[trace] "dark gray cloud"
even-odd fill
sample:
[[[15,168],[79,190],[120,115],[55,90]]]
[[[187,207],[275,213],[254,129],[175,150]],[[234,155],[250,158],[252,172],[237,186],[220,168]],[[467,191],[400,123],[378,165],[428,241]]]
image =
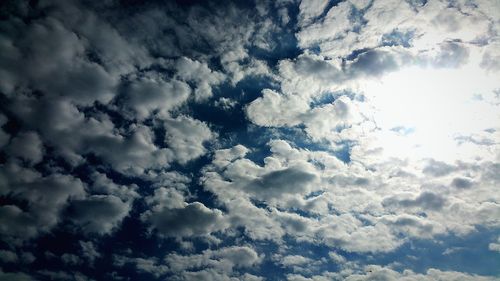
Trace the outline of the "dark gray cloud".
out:
[[[85,194],[84,184],[78,179],[67,175],[55,174],[45,177],[33,171],[22,168],[15,165],[10,165],[4,169],[0,176],[2,183],[1,195],[10,197],[16,200],[25,201],[29,202],[28,207],[22,209],[13,204],[7,204],[2,206],[2,214],[0,218],[2,221],[2,234],[7,240],[15,241],[33,237],[40,232],[48,231],[53,227],[61,220],[60,213],[69,200],[80,198]]]
[[[457,168],[453,166],[444,162],[433,160],[435,159],[430,159],[427,164],[423,169],[423,172],[428,175],[436,177],[444,176],[449,174],[455,170]]]
[[[245,188],[247,190],[251,193],[260,198],[274,198],[289,194],[301,194],[307,191],[310,187],[317,179],[316,175],[307,171],[302,170],[301,167],[290,167],[290,168],[270,172],[255,180],[249,183]]]
[[[395,197],[388,198],[383,201],[383,204],[389,206],[393,205],[405,208],[411,208],[415,207],[424,209],[425,210],[438,210],[442,209],[446,202],[445,198],[441,195],[429,192],[423,192],[416,197],[412,199],[399,199]]]
[[[451,185],[457,188],[462,189],[466,189],[472,187],[474,183],[470,179],[461,177],[457,177],[452,180]]]
[[[42,143],[37,133],[31,132],[24,132],[19,134],[15,137],[11,139],[10,143],[6,150],[9,155],[14,157],[18,157],[33,164],[39,163],[42,159],[43,155],[43,148]]]
[[[202,203],[196,202],[188,204],[181,208],[166,208],[166,207],[143,214],[143,219],[151,223],[152,227],[157,230],[160,235],[168,237],[173,237],[196,236],[207,235],[212,232],[221,230],[225,228],[224,216],[220,210],[212,210],[203,205]]]
[[[129,203],[122,202],[119,198],[113,195],[94,195],[82,200],[75,200],[70,204],[68,212],[69,212],[69,218],[85,232],[91,233],[106,234],[110,233],[121,221],[127,215],[130,210],[130,206]]]

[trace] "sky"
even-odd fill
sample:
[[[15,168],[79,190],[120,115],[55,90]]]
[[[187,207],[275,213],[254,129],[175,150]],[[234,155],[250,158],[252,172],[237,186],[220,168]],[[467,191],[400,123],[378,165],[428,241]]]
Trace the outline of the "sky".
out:
[[[43,0],[25,1],[7,0],[0,3],[0,280],[180,280],[229,281],[424,280],[500,280],[500,0],[317,0],[235,1]]]

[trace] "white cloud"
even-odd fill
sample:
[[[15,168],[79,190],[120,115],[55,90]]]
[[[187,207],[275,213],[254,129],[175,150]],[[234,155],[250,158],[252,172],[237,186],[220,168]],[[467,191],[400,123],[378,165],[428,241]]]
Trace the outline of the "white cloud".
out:
[[[440,242],[451,236],[463,237],[485,228],[495,232],[500,226],[499,86],[495,73],[499,70],[498,34],[500,32],[499,7],[495,1],[470,0],[470,1],[349,0],[334,4],[331,0],[258,2],[254,10],[244,4],[207,3],[182,6],[172,3],[131,6],[124,18],[112,0],[84,6],[76,2],[43,1],[35,5],[20,4],[5,19],[0,40],[0,87],[3,113],[0,115],[0,236],[3,243],[13,246],[0,252],[0,258],[10,268],[15,262],[25,266],[35,259],[24,251],[39,247],[26,241],[49,232],[63,222],[71,222],[86,237],[76,243],[77,251],[56,251],[67,266],[94,266],[114,254],[116,267],[134,265],[115,272],[112,267],[108,278],[135,269],[138,273],[177,280],[263,280],[260,271],[274,261],[288,280],[489,280],[472,274],[425,268],[421,274],[404,268],[402,265],[368,266],[359,259],[376,260],[379,254],[392,253],[413,239]],[[175,240],[179,249],[166,253],[163,260],[151,248],[102,251],[102,235],[112,236],[128,215],[159,236],[160,250],[164,242]],[[86,280],[89,278],[78,272],[43,270],[36,272],[41,279]],[[248,122],[234,131],[221,120],[218,107]],[[0,279],[29,279],[29,275],[0,271]],[[303,250],[308,247],[325,249],[325,258]],[[498,251],[498,241],[491,241],[487,250]],[[419,251],[409,246],[400,249],[410,253]],[[333,262],[340,272],[328,272]],[[147,236],[148,242],[155,243],[156,236]],[[260,252],[277,252],[267,257]]]
[[[126,108],[130,108],[135,113],[131,116],[140,120],[147,118],[152,114],[156,112],[161,116],[166,116],[169,111],[183,104],[189,97],[191,93],[191,89],[188,84],[177,80],[165,81],[163,79],[154,77],[142,77],[130,82],[121,98],[123,106]]]
[[[493,242],[488,245],[488,249],[491,251],[493,251],[500,252],[500,237],[499,237],[496,242]]]
[[[171,150],[176,160],[181,163],[184,164],[191,160],[195,159],[207,153],[203,143],[210,141],[216,136],[204,122],[185,116],[181,116],[174,119],[173,118],[165,119],[164,123],[166,134],[166,143]]]
[[[203,101],[212,96],[212,91],[211,87],[219,84],[226,78],[222,73],[210,70],[210,69],[206,64],[195,61],[185,57],[182,57],[176,61],[176,67],[177,71],[175,75],[187,81],[194,81],[197,83],[197,87],[194,92],[196,101]]]
[[[263,92],[263,97],[257,99],[250,103],[246,109],[248,118],[257,125],[266,126],[285,126],[283,125],[291,126],[299,124],[298,116],[306,112],[309,108],[307,101],[296,95],[280,95],[279,93],[266,89]]]
[[[328,4],[328,1],[322,0],[309,0],[305,1],[301,1],[299,6],[300,12],[299,16],[301,25],[306,25],[314,21],[315,18],[322,14],[324,10]]]
[[[178,276],[180,280],[234,280],[259,280],[259,277],[249,274],[238,274],[235,270],[255,267],[262,262],[263,256],[259,256],[257,252],[252,248],[247,246],[232,246],[214,250],[205,250],[200,254],[183,256],[178,254],[170,254],[165,257],[165,261],[172,272]]]

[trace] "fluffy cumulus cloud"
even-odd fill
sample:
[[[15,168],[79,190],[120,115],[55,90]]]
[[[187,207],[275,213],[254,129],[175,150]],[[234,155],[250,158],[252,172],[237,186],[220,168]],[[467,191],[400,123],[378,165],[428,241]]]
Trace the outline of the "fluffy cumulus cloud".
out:
[[[205,235],[223,228],[223,216],[220,210],[211,210],[199,202],[194,202],[179,208],[165,208],[151,212],[147,212],[143,214],[143,218],[151,223],[153,227],[159,231],[160,235],[169,236],[194,236]]]
[[[500,252],[500,52],[500,2],[493,0],[379,0],[187,1],[8,1],[0,3],[0,280],[316,280],[498,280]]]

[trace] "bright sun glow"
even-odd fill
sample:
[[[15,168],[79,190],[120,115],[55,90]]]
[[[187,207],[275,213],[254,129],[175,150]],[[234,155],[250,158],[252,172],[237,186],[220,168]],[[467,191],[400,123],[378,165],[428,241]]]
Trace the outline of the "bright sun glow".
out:
[[[495,95],[494,91],[500,87],[498,79],[492,75],[488,75],[478,67],[476,63],[470,63],[464,67],[457,69],[411,67],[386,75],[378,81],[369,81],[365,87],[365,93],[375,107],[373,117],[379,130],[376,137],[380,146],[384,148],[385,153],[391,156],[418,158],[432,157],[443,160],[467,159],[473,157],[477,157],[479,152],[473,146],[459,143],[457,139],[484,133],[488,129],[500,126],[500,113],[495,110]],[[488,153],[483,153],[482,157],[487,157]]]

